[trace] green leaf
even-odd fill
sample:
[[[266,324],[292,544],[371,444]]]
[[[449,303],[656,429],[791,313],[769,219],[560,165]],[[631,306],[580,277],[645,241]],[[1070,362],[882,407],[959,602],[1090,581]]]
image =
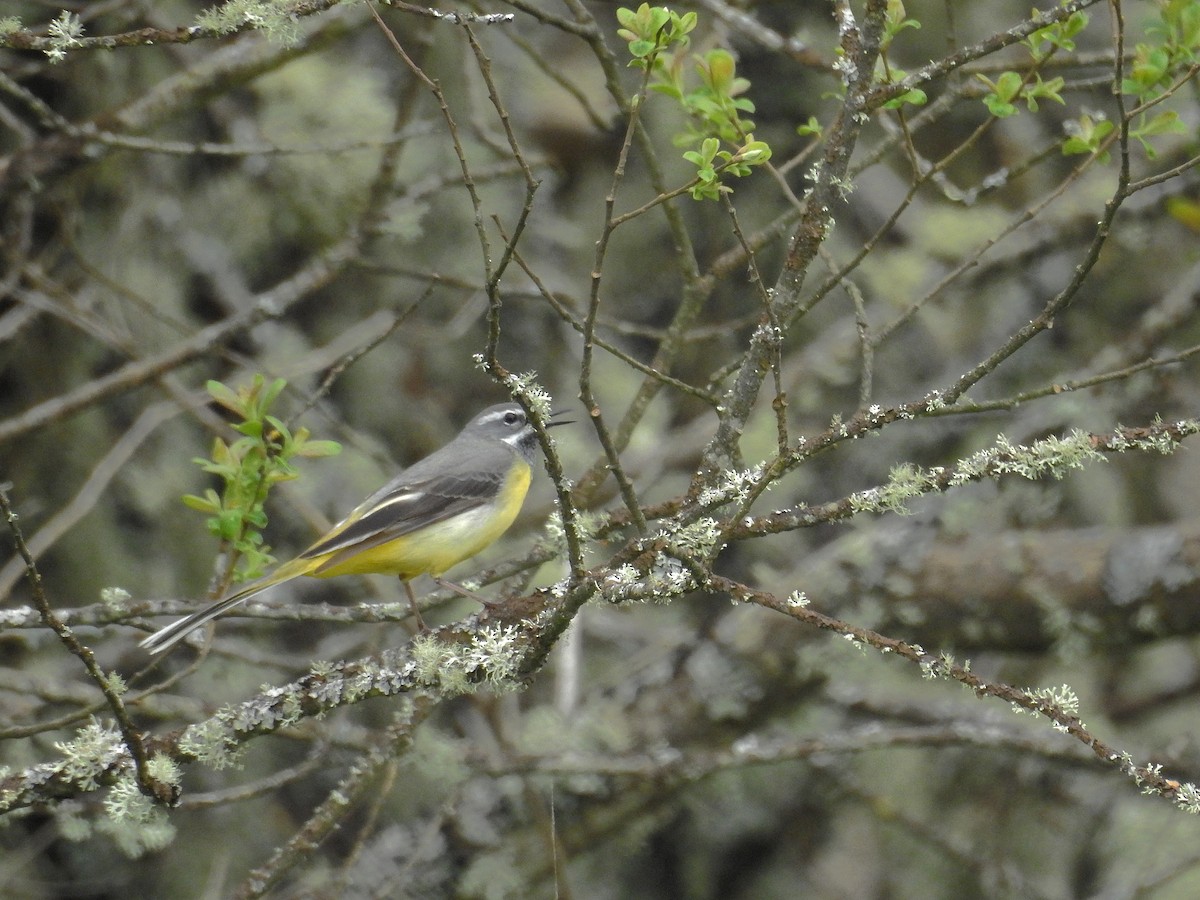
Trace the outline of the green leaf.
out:
[[[232,541],[240,535],[243,513],[239,510],[221,510],[215,518],[219,535],[223,540]]]
[[[268,380],[258,373],[248,385],[234,390],[214,381],[208,384],[209,392],[216,402],[240,417],[232,426],[241,436],[230,444],[218,437],[213,440],[210,458],[194,460],[203,470],[219,477],[224,484],[220,493],[210,488],[201,495],[186,495],[181,499],[185,506],[209,514],[205,527],[243,560],[238,569],[255,570],[273,559],[259,548],[263,540],[261,532],[268,522],[263,502],[271,485],[298,477],[298,471],[289,461],[290,457],[301,455],[311,458],[333,455],[341,449],[335,441],[311,441],[309,429],[300,427],[293,433],[282,419],[268,412],[287,385],[284,379]]]
[[[807,122],[796,127],[797,134],[803,136],[813,135],[819,137],[822,135],[822,127],[818,119],[814,116],[810,116]]]
[[[1064,143],[1062,147],[1062,154],[1069,155],[1092,153],[1097,153],[1104,139],[1114,130],[1114,124],[1104,119],[1094,119],[1090,116],[1084,114],[1078,121],[1066,123],[1072,133]],[[1102,156],[1100,161],[1106,161]]]
[[[1139,134],[1145,136],[1163,134],[1182,134],[1187,132],[1187,127],[1180,119],[1179,114],[1171,109],[1159,113],[1136,130]]]
[[[339,442],[331,440],[313,440],[304,442],[299,450],[298,455],[305,458],[322,458],[334,456],[340,454],[342,450],[342,446]]]
[[[629,50],[632,56],[639,58],[643,58],[648,56],[653,53],[657,46],[656,42],[640,39],[630,42]]]
[[[906,105],[922,106],[926,104],[928,99],[926,94],[923,90],[917,89],[912,89],[886,102],[883,107],[887,109],[896,109]]]
[[[215,514],[219,509],[219,499],[214,492],[206,492],[205,497],[187,494],[183,495],[181,499],[184,504],[190,508],[210,515]],[[211,498],[207,495],[211,493]]]
[[[994,96],[988,95],[983,98],[983,101],[992,115],[998,118],[1003,118],[1015,115],[1018,111],[1014,105],[1000,100]]]
[[[736,64],[732,54],[725,50],[719,48],[709,51],[702,62],[698,61],[697,65],[702,77],[715,94],[727,95],[731,92]]]
[[[272,382],[263,395],[261,406],[264,412],[270,407],[285,388],[287,383],[285,379],[281,378],[277,378]]]
[[[1122,92],[1141,96],[1167,80],[1170,71],[1171,57],[1167,50],[1161,47],[1153,47],[1143,44],[1138,44],[1135,50],[1133,63],[1129,68],[1129,77],[1122,83]]]
[[[768,161],[771,157],[771,147],[765,142],[751,139],[739,150],[735,158],[740,161],[752,165],[759,165]]]
[[[241,414],[243,406],[237,394],[232,390],[217,380],[208,380],[206,384],[206,389],[210,395],[218,404],[235,413]]]
[[[235,462],[229,446],[220,437],[214,438],[210,458],[219,465],[229,464]]]
[[[995,96],[1002,101],[1011,101],[1019,95],[1023,82],[1022,78],[1016,71],[1007,71],[1002,73],[994,86]]]
[[[1007,117],[1016,114],[1016,108],[1011,102],[1019,93],[1022,82],[1021,78],[1016,72],[1005,71],[996,82],[981,74],[977,74],[977,78],[989,87],[991,92],[983,96],[982,100],[992,114],[999,118]]]

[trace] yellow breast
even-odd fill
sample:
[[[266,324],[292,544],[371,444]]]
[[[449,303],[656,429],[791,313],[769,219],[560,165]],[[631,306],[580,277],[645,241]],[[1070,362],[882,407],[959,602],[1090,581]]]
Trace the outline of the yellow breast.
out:
[[[517,459],[492,503],[433,524],[380,545],[366,549],[332,566],[315,571],[327,557],[314,559],[309,574],[322,578],[348,574],[392,574],[408,579],[423,574],[440,575],[453,566],[477,554],[495,541],[511,526],[522,506],[531,481],[531,467],[522,460]]]

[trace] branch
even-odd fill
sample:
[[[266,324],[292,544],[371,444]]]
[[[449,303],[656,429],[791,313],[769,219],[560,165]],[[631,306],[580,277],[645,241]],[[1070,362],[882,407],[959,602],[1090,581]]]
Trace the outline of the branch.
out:
[[[917,665],[930,678],[948,678],[969,687],[977,696],[996,698],[1049,720],[1057,731],[1071,736],[1088,748],[1099,760],[1125,774],[1147,793],[1158,794],[1187,812],[1200,812],[1200,790],[1193,784],[1183,783],[1162,775],[1160,765],[1136,765],[1131,755],[1104,742],[1088,729],[1073,709],[1048,692],[1022,689],[1000,682],[987,681],[971,672],[969,665],[960,665],[944,654],[927,653],[921,646],[892,638],[812,610],[794,597],[784,599],[723,577],[714,577],[710,586],[729,594],[734,599],[770,609],[819,629],[834,632],[854,641]]]
[[[847,188],[846,175],[856,142],[867,120],[868,99],[883,32],[886,0],[870,0],[860,29],[847,2],[837,4],[841,44],[844,55],[842,71],[846,96],[833,125],[801,218],[793,234],[784,267],[773,290],[774,319],[779,322],[789,322],[802,302],[801,289],[805,275],[834,222],[832,210],[842,202]],[[693,498],[723,469],[730,468],[737,456],[736,444],[756,400],[777,342],[783,338],[765,317],[752,336],[747,354],[721,404],[717,431],[704,452],[701,464],[690,486],[689,496]]]
[[[231,20],[171,28],[145,27],[124,32],[89,37],[81,34],[66,41],[54,34],[44,35],[33,29],[18,29],[0,34],[0,47],[53,54],[52,59],[62,59],[59,55],[79,51],[110,50],[127,47],[187,44],[195,41],[226,38],[232,35],[260,31],[275,19],[297,21],[329,12],[342,5],[341,0],[293,0],[289,3],[276,1],[270,4],[263,4],[263,11],[269,11],[269,17],[249,11],[238,21]],[[486,25],[511,23],[515,18],[512,14],[445,11],[397,0],[372,0],[380,4],[412,14],[457,25],[472,24]]]
[[[177,801],[178,793],[175,787],[153,777],[149,770],[149,756],[144,746],[141,734],[134,725],[121,697],[124,687],[123,682],[101,670],[91,650],[77,639],[71,629],[58,618],[44,593],[40,574],[25,542],[18,524],[18,518],[10,504],[6,487],[0,484],[0,511],[4,516],[14,539],[17,551],[25,563],[27,575],[35,602],[46,626],[53,630],[65,647],[81,661],[88,674],[102,693],[118,724],[125,747],[133,764],[141,791],[165,804]]]

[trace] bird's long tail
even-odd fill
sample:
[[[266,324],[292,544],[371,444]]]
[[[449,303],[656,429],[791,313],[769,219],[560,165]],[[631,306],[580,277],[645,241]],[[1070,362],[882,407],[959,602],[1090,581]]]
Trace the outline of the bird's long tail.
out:
[[[159,654],[168,650],[192,631],[263,590],[303,574],[312,568],[312,560],[298,558],[282,565],[273,573],[248,585],[203,609],[170,624],[142,640],[138,645],[152,654]]]

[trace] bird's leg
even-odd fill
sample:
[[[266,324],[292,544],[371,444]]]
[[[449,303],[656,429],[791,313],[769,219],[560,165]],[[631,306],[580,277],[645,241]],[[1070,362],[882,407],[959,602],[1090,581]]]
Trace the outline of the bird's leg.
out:
[[[401,577],[401,580],[404,586],[409,600],[412,613],[416,624],[420,632],[426,632],[428,629],[424,622],[419,609],[417,601],[409,580]]]
[[[488,599],[451,581],[442,578],[438,576],[431,576],[432,580],[440,587],[450,590],[462,596],[476,601],[480,603],[488,609],[495,609],[502,604]]]

